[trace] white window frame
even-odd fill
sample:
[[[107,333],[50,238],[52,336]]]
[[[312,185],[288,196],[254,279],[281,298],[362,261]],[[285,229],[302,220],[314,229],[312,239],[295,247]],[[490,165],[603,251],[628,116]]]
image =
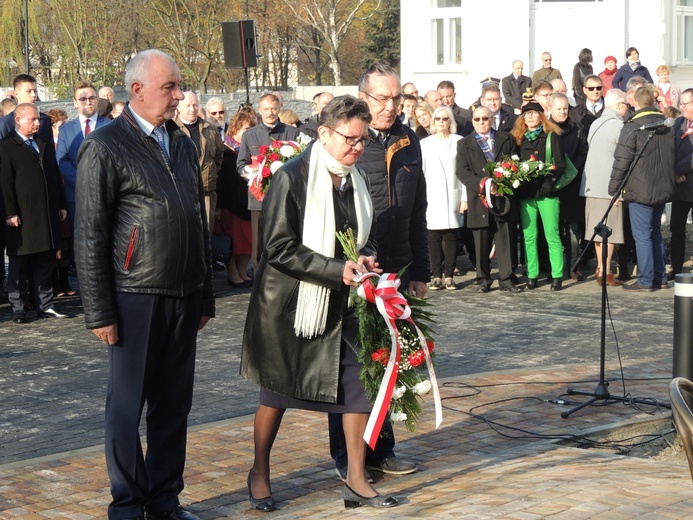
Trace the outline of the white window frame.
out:
[[[430,18],[431,36],[431,59],[434,67],[444,68],[462,65],[462,7],[436,7],[438,0],[431,0],[431,14]],[[442,24],[442,49],[439,49],[439,32],[438,27]],[[456,23],[459,23],[460,30],[459,39],[455,33]],[[442,50],[442,63],[440,60],[440,55],[439,50]]]
[[[675,42],[675,60],[677,64],[686,65],[693,65],[693,25],[688,36],[686,33],[686,19],[689,18],[693,21],[693,6],[680,5],[680,0],[677,0],[675,8],[675,32],[676,36],[674,40]],[[690,56],[686,58],[686,36],[691,47]]]

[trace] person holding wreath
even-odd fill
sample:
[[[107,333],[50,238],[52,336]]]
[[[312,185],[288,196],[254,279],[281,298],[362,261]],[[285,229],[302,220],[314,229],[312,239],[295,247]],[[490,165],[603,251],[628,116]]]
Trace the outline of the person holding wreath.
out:
[[[277,508],[270,487],[270,451],[287,407],[342,414],[347,447],[348,471],[343,496],[346,508],[364,505],[381,508],[399,505],[395,497],[379,495],[368,482],[365,469],[365,442],[363,438],[371,406],[359,377],[361,365],[357,360],[358,321],[348,304],[349,294],[360,273],[381,272],[375,259],[375,218],[365,175],[354,166],[370,139],[368,128],[371,117],[367,103],[350,96],[339,96],[323,109],[318,139],[304,153],[288,162],[273,175],[272,188],[262,203],[266,228],[262,254],[250,301],[242,348],[241,375],[260,384],[260,402],[254,422],[255,460],[248,477],[248,490],[251,506],[258,511],[271,511]],[[359,262],[347,261],[335,233],[349,229],[356,231]]]

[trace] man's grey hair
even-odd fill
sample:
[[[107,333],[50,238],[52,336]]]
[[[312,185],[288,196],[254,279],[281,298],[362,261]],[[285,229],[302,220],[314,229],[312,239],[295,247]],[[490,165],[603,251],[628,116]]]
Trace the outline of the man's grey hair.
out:
[[[626,92],[633,92],[639,88],[647,84],[647,80],[639,76],[632,76],[628,81],[626,87]]]
[[[205,107],[206,111],[209,111],[213,105],[217,105],[218,104],[225,108],[225,104],[223,100],[221,98],[217,97],[211,97],[206,103]]]
[[[473,112],[473,117],[480,116],[485,115],[483,116],[493,117],[493,113],[492,112],[488,107],[482,106],[478,106]]]
[[[360,120],[366,124],[371,123],[371,116],[369,107],[367,103],[351,95],[342,95],[335,98],[323,108],[320,117],[320,124],[333,130],[341,123],[356,119]]]
[[[554,92],[549,98],[548,103],[549,107],[553,109],[554,103],[557,99],[560,99],[565,100],[569,107],[569,99],[565,94],[558,92]]]
[[[622,91],[616,88],[612,88],[605,94],[604,99],[604,104],[605,108],[611,109],[615,110],[618,104],[626,101],[626,94]]]
[[[358,91],[369,93],[369,88],[370,76],[374,75],[379,76],[392,76],[396,77],[399,83],[399,75],[393,68],[385,64],[379,63],[374,63],[360,76],[358,83]]]
[[[133,83],[138,82],[146,84],[149,78],[150,62],[157,57],[169,60],[172,64],[176,65],[174,59],[169,55],[157,49],[149,49],[136,54],[130,61],[126,69],[124,81],[128,95],[131,99],[132,95],[131,88]]]

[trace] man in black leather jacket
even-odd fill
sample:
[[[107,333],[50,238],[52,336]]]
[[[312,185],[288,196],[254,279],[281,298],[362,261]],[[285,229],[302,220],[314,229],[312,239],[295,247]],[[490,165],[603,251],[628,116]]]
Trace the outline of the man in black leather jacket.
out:
[[[94,130],[84,141],[78,155],[76,197],[75,252],[87,328],[109,347],[109,378],[106,407],[105,450],[113,500],[108,509],[109,519],[144,518],[145,508],[148,519],[170,518],[188,520],[198,518],[181,508],[178,497],[183,488],[187,419],[191,407],[197,330],[203,328],[214,312],[210,242],[198,156],[194,143],[171,119],[183,94],[179,86],[181,75],[171,56],[151,49],[132,58],[124,78],[132,101],[112,124]],[[147,457],[143,456],[138,430],[143,402],[147,402]]]

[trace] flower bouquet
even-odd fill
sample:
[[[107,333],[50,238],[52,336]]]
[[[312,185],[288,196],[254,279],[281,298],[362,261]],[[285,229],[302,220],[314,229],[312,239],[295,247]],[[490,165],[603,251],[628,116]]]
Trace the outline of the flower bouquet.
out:
[[[431,354],[434,348],[433,331],[428,324],[433,323],[432,312],[426,309],[431,305],[425,299],[409,295],[404,296],[397,291],[400,281],[398,276],[391,273],[380,276],[374,273],[367,273],[359,277],[361,284],[357,291],[358,299],[353,292],[351,303],[359,323],[359,361],[362,365],[360,377],[369,399],[374,405],[364,437],[370,446],[374,446],[386,415],[394,422],[404,422],[409,431],[414,431],[424,395],[433,390],[436,407],[436,428],[442,421],[442,409]],[[354,231],[350,228],[345,232],[338,232],[337,237],[348,260],[358,261],[359,253],[357,249]],[[425,361],[428,371],[423,371]]]
[[[297,141],[276,140],[272,142],[270,146],[264,145],[260,146],[258,150],[258,155],[250,157],[252,161],[250,165],[245,166],[243,175],[248,181],[248,188],[250,193],[259,201],[263,200],[270,185],[273,174],[286,162],[301,153],[310,143],[312,139],[304,134],[300,134]]]
[[[513,195],[514,189],[518,188],[520,184],[528,182],[534,179],[548,174],[554,167],[554,165],[545,163],[539,160],[533,155],[527,160],[522,160],[516,155],[502,157],[500,161],[496,162],[490,161],[487,162],[486,170],[495,185],[499,195]]]

